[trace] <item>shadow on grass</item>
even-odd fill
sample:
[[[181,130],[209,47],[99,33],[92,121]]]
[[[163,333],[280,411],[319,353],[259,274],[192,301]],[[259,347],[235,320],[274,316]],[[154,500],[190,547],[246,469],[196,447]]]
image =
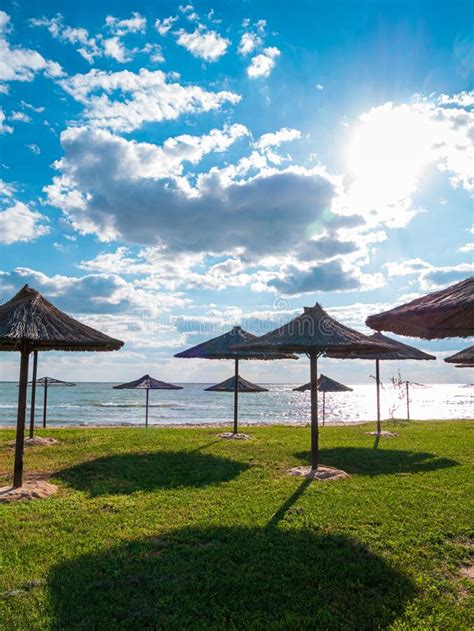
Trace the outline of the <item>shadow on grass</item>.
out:
[[[406,473],[415,473],[433,471],[460,465],[457,461],[443,457],[439,457],[431,453],[388,449],[378,449],[362,447],[340,447],[320,450],[320,460],[321,464],[338,468],[352,474],[371,475]],[[294,456],[305,463],[310,462],[310,451],[294,453]]]
[[[231,480],[247,469],[249,465],[213,455],[186,451],[129,453],[103,457],[82,463],[55,473],[54,477],[66,482],[71,487],[88,492],[92,496],[111,494],[123,494],[143,490],[152,490],[157,488],[198,487],[222,483]]]
[[[186,528],[155,538],[134,541],[100,553],[75,558],[54,567],[47,580],[53,612],[53,629],[301,629],[369,629],[386,628],[403,610],[414,589],[409,579],[354,540],[340,535],[323,535],[308,531],[289,531],[276,528]]]

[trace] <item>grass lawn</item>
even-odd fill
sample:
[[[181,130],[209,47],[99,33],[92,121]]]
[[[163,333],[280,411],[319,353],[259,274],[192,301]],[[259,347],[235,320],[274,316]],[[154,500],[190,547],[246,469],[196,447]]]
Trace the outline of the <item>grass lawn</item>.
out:
[[[289,467],[309,462],[309,429],[285,427],[250,428],[253,441],[225,441],[216,437],[217,429],[51,429],[37,434],[60,439],[59,445],[28,448],[25,455],[26,472],[46,474],[61,488],[58,494],[46,500],[0,505],[0,626],[1,630],[72,629],[96,630],[123,629],[342,629],[472,630],[472,582],[461,573],[472,553],[472,500],[474,421],[385,423],[383,428],[399,432],[398,438],[384,438],[374,450],[374,438],[364,434],[368,426],[321,428],[321,463],[346,470],[351,478],[322,484],[286,475]],[[0,487],[12,472],[14,431],[0,431]]]

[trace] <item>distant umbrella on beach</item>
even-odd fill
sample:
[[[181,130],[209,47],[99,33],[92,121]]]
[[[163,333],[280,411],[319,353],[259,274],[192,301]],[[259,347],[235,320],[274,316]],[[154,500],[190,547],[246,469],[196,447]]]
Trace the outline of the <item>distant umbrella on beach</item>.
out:
[[[449,357],[445,358],[444,362],[456,364],[456,367],[462,368],[465,367],[474,367],[474,346],[471,346]]]
[[[31,353],[50,350],[63,351],[107,351],[118,350],[124,345],[122,341],[112,338],[72,318],[58,309],[48,301],[37,291],[25,285],[13,298],[0,306],[0,351],[16,351],[21,353],[19,385],[13,488],[22,487],[23,477],[23,460],[29,357]]]
[[[439,339],[453,337],[469,337],[474,335],[474,276],[446,288],[426,295],[382,313],[370,316],[366,320],[366,325],[377,331],[389,331],[401,335],[426,339]]]
[[[253,393],[268,392],[268,389],[264,388],[246,380],[239,375],[237,382],[237,389],[239,393]],[[220,392],[234,392],[236,388],[236,378],[235,375],[220,383],[204,389],[205,391]]]
[[[146,401],[145,408],[146,406],[145,419],[145,426],[148,427],[149,409],[149,390],[179,390],[184,388],[182,387],[160,381],[147,374],[134,381],[114,386],[113,389],[127,389],[146,390]]]
[[[326,396],[326,392],[342,392],[353,391],[353,389],[332,379],[328,377],[323,374],[322,373],[318,379],[318,391],[323,393],[322,414],[322,421],[323,427],[325,424],[325,412]],[[308,383],[293,389],[294,391],[303,392],[311,389],[311,382]]]
[[[55,386],[53,387],[62,386],[70,387],[76,385],[75,383],[63,381],[49,377],[44,377],[31,382],[30,382],[34,388],[37,385],[44,387],[43,408],[43,428],[46,428],[47,408],[48,394],[48,390],[49,386]],[[31,425],[30,437],[32,437],[32,433],[34,426],[34,398],[32,394],[32,403],[31,416],[32,420]]]
[[[379,333],[375,333],[367,338],[388,346],[390,350],[374,354],[369,357],[365,354],[354,351],[348,354],[343,354],[336,352],[331,352],[326,355],[331,358],[356,359],[366,359],[375,360],[376,401],[377,423],[377,434],[381,433],[380,391],[380,361],[423,360],[434,360],[437,358],[414,347]],[[407,414],[409,417],[409,383],[408,381],[406,386],[407,404]]]
[[[239,360],[265,360],[288,359],[298,359],[292,354],[269,350],[262,351],[240,350],[235,350],[235,346],[256,340],[257,336],[244,330],[239,326],[234,326],[231,330],[221,335],[176,354],[175,357],[182,358],[190,358],[222,360],[230,359],[235,361],[234,392],[234,411],[233,434],[238,434],[238,398],[239,390],[236,386],[239,379]]]

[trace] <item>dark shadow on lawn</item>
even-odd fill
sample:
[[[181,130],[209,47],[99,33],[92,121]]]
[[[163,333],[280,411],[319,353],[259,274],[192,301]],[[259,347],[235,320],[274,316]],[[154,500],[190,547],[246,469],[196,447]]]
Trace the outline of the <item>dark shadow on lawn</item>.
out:
[[[53,568],[48,579],[53,616],[52,629],[259,629],[368,630],[386,628],[402,611],[415,590],[409,579],[356,541],[341,535],[325,535],[307,531],[292,531],[275,528],[186,528],[155,538],[134,541],[98,554],[87,555],[64,562]]]
[[[372,475],[406,473],[415,473],[439,470],[459,465],[457,461],[443,457],[439,457],[431,453],[388,449],[376,449],[364,447],[341,447],[329,449],[320,449],[320,460],[321,464],[338,468],[351,474]],[[294,456],[304,463],[310,462],[310,452],[296,452]]]
[[[229,481],[247,469],[249,465],[213,455],[186,451],[167,452],[127,453],[103,457],[82,463],[55,473],[54,477],[60,479],[76,489],[87,491],[92,496],[131,493],[136,491],[160,488],[191,487],[200,487]]]

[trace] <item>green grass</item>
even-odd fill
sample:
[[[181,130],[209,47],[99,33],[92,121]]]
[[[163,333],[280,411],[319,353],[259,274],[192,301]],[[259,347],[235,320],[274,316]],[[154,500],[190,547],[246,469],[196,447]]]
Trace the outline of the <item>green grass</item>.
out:
[[[460,630],[474,628],[469,606],[471,583],[459,573],[472,552],[472,483],[473,421],[386,423],[384,428],[400,432],[398,438],[384,438],[374,450],[374,438],[364,434],[365,426],[322,428],[321,433],[321,463],[345,469],[351,478],[327,483],[311,482],[286,475],[289,467],[308,462],[309,429],[285,427],[250,428],[253,441],[222,441],[214,429],[51,429],[37,434],[58,437],[60,445],[28,448],[25,455],[26,472],[47,474],[60,488],[59,494],[42,501],[0,505],[0,629],[80,629],[107,631],[111,629],[337,629]],[[12,466],[12,430],[0,432],[0,485],[8,479]]]

